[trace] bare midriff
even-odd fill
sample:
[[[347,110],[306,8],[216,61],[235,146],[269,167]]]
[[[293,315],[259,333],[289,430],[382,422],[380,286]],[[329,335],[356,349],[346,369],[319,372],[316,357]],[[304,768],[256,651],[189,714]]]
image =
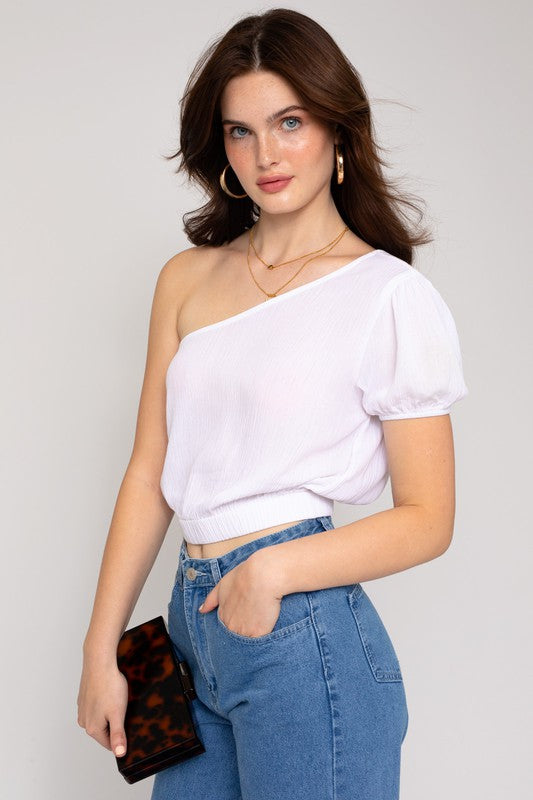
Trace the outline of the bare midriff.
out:
[[[202,544],[193,544],[186,541],[186,547],[189,558],[216,558],[224,555],[234,549],[240,546],[259,538],[295,525],[304,520],[296,520],[249,533],[236,537],[220,541]]]

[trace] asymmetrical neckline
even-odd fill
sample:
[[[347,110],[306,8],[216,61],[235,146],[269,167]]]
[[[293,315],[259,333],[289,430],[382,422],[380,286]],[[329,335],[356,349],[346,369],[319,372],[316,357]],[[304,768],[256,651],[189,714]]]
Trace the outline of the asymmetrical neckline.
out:
[[[374,249],[338,268],[333,271],[283,293],[267,299],[244,310],[216,322],[202,326],[188,333],[181,338],[178,350],[182,346],[184,342],[198,335],[223,327],[250,315],[264,308],[269,308],[287,298],[321,284],[341,274],[345,273],[356,266],[362,261],[367,259],[377,253],[383,253],[383,249]]]

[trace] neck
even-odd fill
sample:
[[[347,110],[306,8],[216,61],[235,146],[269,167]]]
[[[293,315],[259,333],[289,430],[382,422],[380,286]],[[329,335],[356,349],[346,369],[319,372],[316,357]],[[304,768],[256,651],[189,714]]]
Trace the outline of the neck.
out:
[[[329,201],[309,204],[292,212],[274,214],[262,211],[253,232],[255,247],[264,259],[276,263],[296,257],[303,253],[324,247],[334,239],[342,230],[345,224],[337,210],[330,194]]]

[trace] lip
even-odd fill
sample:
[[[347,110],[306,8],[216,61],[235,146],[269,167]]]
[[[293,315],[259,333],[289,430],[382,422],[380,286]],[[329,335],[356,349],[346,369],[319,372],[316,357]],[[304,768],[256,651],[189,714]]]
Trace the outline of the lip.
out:
[[[288,176],[283,178],[269,180],[258,183],[258,187],[260,188],[262,192],[271,194],[273,193],[277,193],[284,190],[289,184],[292,179],[292,176]]]
[[[278,182],[290,180],[292,176],[284,174],[278,174],[276,175],[267,176],[259,179],[258,178],[257,185],[263,185],[267,183]]]

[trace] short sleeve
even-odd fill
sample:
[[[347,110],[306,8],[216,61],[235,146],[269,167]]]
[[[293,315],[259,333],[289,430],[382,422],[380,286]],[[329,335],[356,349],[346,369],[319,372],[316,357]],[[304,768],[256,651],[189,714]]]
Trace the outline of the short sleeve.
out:
[[[394,280],[391,290],[385,288],[385,296],[380,305],[365,345],[357,382],[362,392],[362,404],[368,415],[376,415],[382,420],[432,416],[449,413],[453,403],[468,395],[469,391],[464,381],[461,351],[456,326],[449,308],[429,279],[412,268],[413,272]]]

